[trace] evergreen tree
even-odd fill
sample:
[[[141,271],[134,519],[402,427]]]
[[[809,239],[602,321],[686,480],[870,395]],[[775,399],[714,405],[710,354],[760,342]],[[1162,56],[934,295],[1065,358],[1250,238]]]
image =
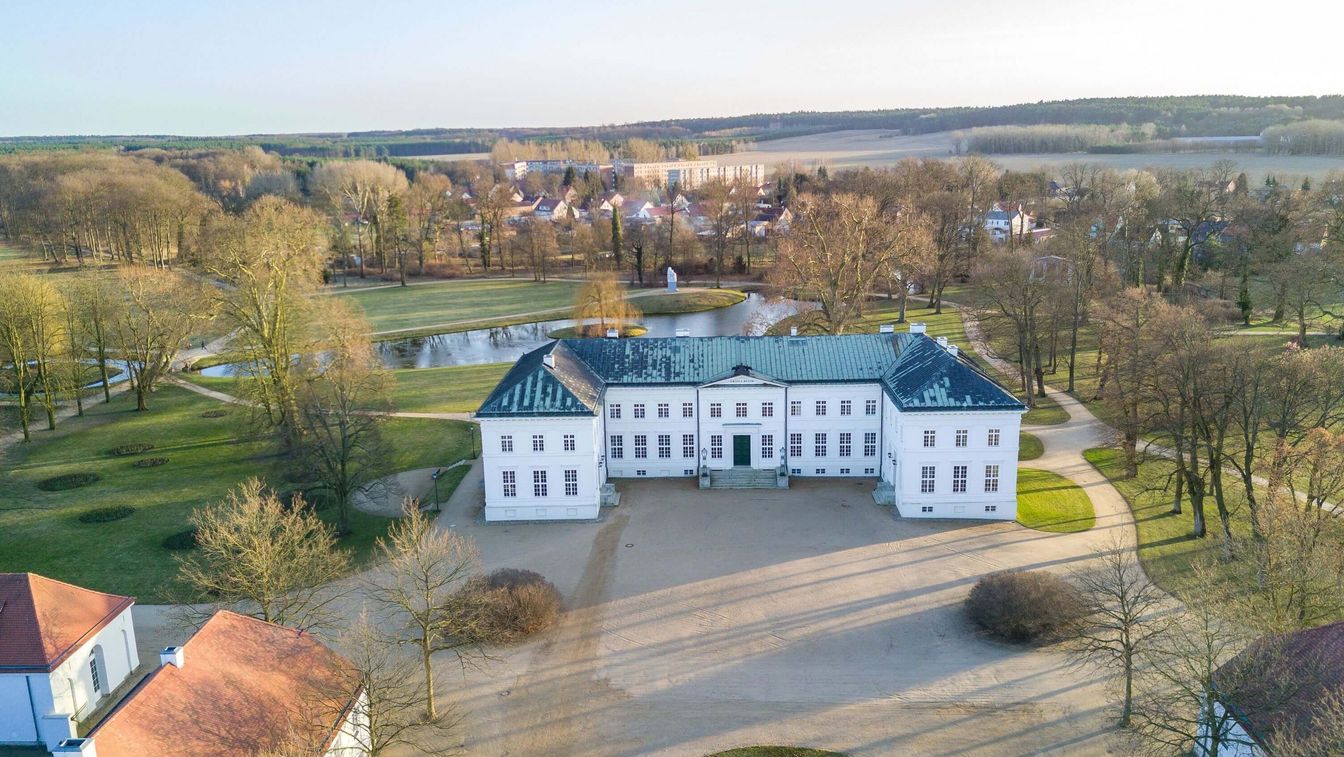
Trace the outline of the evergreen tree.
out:
[[[562,186],[573,186],[576,179],[576,172],[573,166],[568,166],[563,174]]]
[[[619,207],[614,207],[612,212],[611,227],[611,248],[614,260],[616,270],[620,271],[622,264],[623,232],[621,209]]]

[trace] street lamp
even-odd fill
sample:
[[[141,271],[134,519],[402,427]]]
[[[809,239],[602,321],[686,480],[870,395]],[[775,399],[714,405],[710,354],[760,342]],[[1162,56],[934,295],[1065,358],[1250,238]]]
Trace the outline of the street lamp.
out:
[[[439,467],[431,476],[434,487],[434,512],[437,513],[441,512],[437,481],[444,471],[445,470]]]

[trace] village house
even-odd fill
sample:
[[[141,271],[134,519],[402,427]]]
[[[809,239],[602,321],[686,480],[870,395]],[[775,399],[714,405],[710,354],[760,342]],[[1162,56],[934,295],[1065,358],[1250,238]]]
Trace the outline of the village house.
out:
[[[611,478],[684,477],[707,487],[786,487],[791,477],[866,478],[876,482],[875,498],[910,518],[974,518],[1012,520],[1016,514],[1016,458],[1023,405],[944,340],[930,338],[921,323],[904,334],[885,326],[878,333],[837,336],[691,337],[636,339],[561,339],[522,356],[476,412],[482,433],[486,520],[590,520],[617,497]]]
[[[216,612],[183,646],[165,648],[160,655],[160,666],[144,679],[85,739],[70,739],[56,754],[95,754],[99,757],[144,757],[148,755],[227,755],[269,753],[317,754],[329,757],[354,757],[368,753],[367,701],[357,672],[350,663],[308,633],[227,611]]]
[[[539,201],[534,209],[534,215],[536,218],[549,220],[560,220],[568,217],[570,209],[565,200],[557,197],[558,198],[546,198]]]
[[[1018,204],[996,203],[985,215],[984,228],[990,235],[992,241],[997,242],[1005,241],[1011,237],[1023,238],[1029,234],[1034,227],[1034,218],[1024,210],[1022,205]]]
[[[30,573],[0,573],[0,745],[41,745],[49,750],[76,734],[76,726],[96,710],[112,692],[125,683],[139,665],[131,609],[134,603],[132,598],[93,591]]]

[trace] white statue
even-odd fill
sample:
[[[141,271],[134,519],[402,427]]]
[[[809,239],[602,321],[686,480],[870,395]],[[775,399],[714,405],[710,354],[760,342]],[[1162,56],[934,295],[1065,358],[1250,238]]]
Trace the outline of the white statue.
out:
[[[667,291],[671,293],[677,293],[677,274],[670,266],[666,269]]]

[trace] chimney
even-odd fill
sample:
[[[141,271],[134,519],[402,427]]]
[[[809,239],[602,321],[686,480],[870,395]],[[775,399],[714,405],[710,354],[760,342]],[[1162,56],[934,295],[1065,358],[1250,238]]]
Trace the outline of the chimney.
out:
[[[619,338],[619,333],[618,329],[614,328],[609,328],[606,332],[606,338],[611,339],[615,339]]]
[[[161,666],[170,664],[180,669],[184,667],[184,648],[179,646],[170,646],[163,649],[160,653],[160,658]]]
[[[79,755],[82,757],[96,757],[97,754],[93,738],[69,738],[61,741],[57,747],[51,751],[53,755]]]
[[[926,334],[926,324],[921,322],[914,322],[910,324],[909,331],[912,334]]]
[[[798,336],[798,329],[796,326],[790,328],[790,336],[794,336],[794,337]]]
[[[948,351],[954,358],[959,356],[959,348],[954,344],[948,346]]]
[[[691,330],[688,328],[677,328],[675,331],[675,337],[687,337],[691,336]]]
[[[879,327],[879,333],[885,334],[894,333],[894,324],[881,324]]]
[[[543,357],[543,363],[545,367],[553,369],[555,368],[555,357],[553,352],[547,352]]]
[[[936,337],[937,344],[941,347],[945,349],[948,347],[948,342],[947,338],[943,336]]]

